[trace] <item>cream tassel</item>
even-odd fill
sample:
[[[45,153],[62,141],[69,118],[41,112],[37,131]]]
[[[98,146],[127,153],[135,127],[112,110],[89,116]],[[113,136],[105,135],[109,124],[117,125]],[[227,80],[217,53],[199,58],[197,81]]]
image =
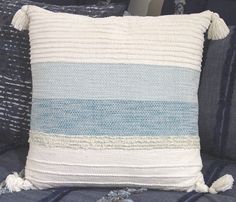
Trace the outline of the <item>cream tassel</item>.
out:
[[[11,192],[18,192],[22,190],[27,190],[34,189],[33,185],[27,180],[24,179],[19,176],[18,173],[14,172],[13,174],[8,175],[5,181],[5,185],[7,189]]]
[[[26,5],[21,8],[21,9],[16,12],[13,18],[11,23],[15,29],[19,30],[20,31],[29,29],[28,28],[29,24],[28,7],[27,5]]]
[[[213,183],[209,189],[209,193],[216,194],[219,192],[223,192],[227,190],[232,189],[234,181],[233,177],[231,176],[233,175],[229,175],[227,174],[223,176],[218,179],[214,182]]]
[[[194,191],[201,193],[206,193],[217,194],[219,192],[224,192],[232,188],[234,181],[234,180],[232,176],[227,174],[223,176],[219,178],[214,182],[212,184],[210,188],[202,182],[201,181],[196,183]]]
[[[208,39],[215,40],[222,39],[226,37],[229,33],[230,32],[228,27],[225,23],[223,19],[221,18],[220,17],[217,13],[213,13],[212,11],[211,19],[211,23],[208,30]]]

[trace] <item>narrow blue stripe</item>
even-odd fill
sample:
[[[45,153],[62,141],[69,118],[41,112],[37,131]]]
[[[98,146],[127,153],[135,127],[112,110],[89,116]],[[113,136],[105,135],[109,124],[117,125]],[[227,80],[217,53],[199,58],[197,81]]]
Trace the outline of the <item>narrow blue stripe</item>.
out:
[[[180,102],[152,101],[134,101],[112,100],[87,100],[65,99],[33,99],[32,115],[31,120],[31,130],[39,131],[47,133],[52,133],[72,135],[198,135],[198,108],[197,104]]]

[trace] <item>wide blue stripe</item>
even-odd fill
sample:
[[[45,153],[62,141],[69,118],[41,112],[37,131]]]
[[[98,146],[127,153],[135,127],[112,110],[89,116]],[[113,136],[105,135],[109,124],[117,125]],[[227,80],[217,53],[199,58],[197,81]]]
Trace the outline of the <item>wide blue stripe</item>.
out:
[[[39,131],[47,133],[54,133],[70,135],[194,135],[198,134],[198,108],[197,104],[180,102],[152,101],[134,101],[112,100],[87,100],[65,99],[33,99],[33,103],[31,121],[31,130]]]
[[[97,64],[65,63],[38,63],[32,65],[33,83],[33,92],[34,98],[43,99],[62,99],[66,98],[71,99],[82,99],[105,100],[109,99],[118,100],[163,101],[197,102],[197,95],[199,78],[200,72],[192,69],[157,65],[131,64]]]

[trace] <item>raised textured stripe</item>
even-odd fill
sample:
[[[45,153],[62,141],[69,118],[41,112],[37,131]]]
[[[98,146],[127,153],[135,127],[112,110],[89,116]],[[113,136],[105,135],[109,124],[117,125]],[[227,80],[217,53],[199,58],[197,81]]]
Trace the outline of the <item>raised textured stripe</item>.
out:
[[[56,148],[87,149],[124,149],[133,150],[148,149],[146,150],[153,149],[199,149],[200,147],[199,138],[196,134],[196,136],[154,136],[149,137],[145,136],[101,136],[68,136],[61,134],[47,134],[40,132],[34,131],[30,131],[30,136],[29,143],[34,143],[48,147]]]
[[[202,176],[200,172],[202,166],[199,153],[199,149],[176,149],[140,150],[125,150],[121,149],[113,150],[105,150],[81,149],[73,150],[66,148],[49,148],[32,142],[28,157],[26,168],[26,174],[29,180],[34,183],[34,185],[43,188],[49,188],[53,183],[53,186],[59,186],[63,183],[63,186],[82,186],[87,184],[85,183],[96,185],[103,184],[122,185],[133,185],[157,187],[177,186],[176,188],[192,186]],[[171,160],[172,164],[169,163]]]
[[[128,100],[167,101],[180,101],[197,103],[197,92],[200,72],[190,69],[155,65],[129,64],[107,64],[61,63],[38,63],[32,65],[34,94],[34,98],[46,99],[51,98],[90,99],[101,100],[105,99]]]
[[[204,38],[202,33],[208,28],[210,22],[209,11],[200,15],[193,15],[187,20],[181,16],[154,18],[131,17],[121,18],[110,17],[101,19],[95,19],[81,16],[63,15],[59,14],[54,18],[54,14],[36,7],[31,7],[27,12],[33,19],[30,24],[30,38],[32,47],[31,52],[31,63],[54,62],[97,63],[111,63],[140,64],[162,65],[183,67],[190,68],[200,71],[203,44]],[[189,44],[194,44],[195,48],[189,49]],[[182,48],[176,47],[178,43],[182,43]],[[148,42],[141,45],[136,45],[143,41]],[[173,18],[175,21],[175,29],[172,28],[173,24]],[[162,41],[167,41],[170,43],[163,45]],[[68,47],[68,40],[73,43]],[[93,45],[88,42],[94,41]],[[62,51],[61,47],[65,48]]]
[[[68,135],[116,135],[120,136],[139,135],[146,136],[169,135],[198,135],[198,129],[197,121],[198,113],[198,108],[197,104],[180,102],[150,101],[105,100],[87,100],[65,99],[33,99],[32,113],[31,118],[31,130],[44,132],[47,133],[56,133]]]

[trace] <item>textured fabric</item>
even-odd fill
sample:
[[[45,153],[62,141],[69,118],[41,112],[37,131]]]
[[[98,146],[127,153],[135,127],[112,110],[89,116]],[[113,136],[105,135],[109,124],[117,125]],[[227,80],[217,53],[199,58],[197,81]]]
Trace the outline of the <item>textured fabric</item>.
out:
[[[164,0],[164,1],[161,13],[163,15],[174,14],[174,13],[178,14],[182,14],[184,13],[186,14],[204,12],[202,11],[209,10],[219,13],[220,16],[224,19],[228,26],[229,25],[236,25],[236,12],[235,14],[236,6],[236,2],[233,0]]]
[[[8,202],[12,202],[16,201],[21,202],[33,202],[42,200],[42,202],[47,202],[55,200],[60,198],[60,201],[65,202],[69,201],[74,202],[93,202],[97,201],[108,194],[112,190],[125,190],[125,188],[111,188],[113,187],[105,188],[66,188],[62,187],[57,189],[39,190],[23,191],[16,193],[11,193],[0,195],[0,201]],[[19,171],[24,168],[24,164],[26,160],[27,149],[22,148],[20,149],[10,150],[4,154],[0,155],[0,167],[1,173],[0,180],[4,179],[7,175],[13,171]],[[141,193],[131,195],[130,198],[134,202],[162,202],[168,200],[168,202],[175,202],[186,195],[188,193],[180,192],[153,190],[149,190]],[[233,189],[223,193],[215,194],[217,195],[206,194],[200,197],[197,201],[200,202],[213,202],[211,201],[219,202],[226,201],[231,202],[235,202],[236,198],[236,190],[234,185]],[[209,156],[203,155],[203,172],[205,176],[207,173],[212,174],[212,170],[209,169],[214,163],[220,160]],[[236,179],[236,166],[235,162],[229,162],[220,173],[220,177],[226,173],[231,173]],[[72,190],[72,191],[65,193],[65,190]],[[188,200],[180,202],[189,202],[189,198]],[[191,202],[195,202],[197,200],[191,200]],[[215,168],[215,164],[213,167]]]
[[[39,131],[47,133],[52,133],[74,135],[78,134],[83,135],[134,135],[144,135],[148,136],[157,135],[161,136],[172,135],[197,135],[198,133],[197,121],[198,113],[198,108],[196,103],[182,103],[167,101],[131,101],[109,100],[93,100],[71,99],[48,99],[43,100],[33,99],[33,105],[31,121],[31,130],[35,131]],[[120,112],[117,114],[113,112]]]
[[[12,28],[10,24],[13,15],[22,5],[29,4],[37,5],[46,9],[58,12],[58,11],[72,13],[87,15],[97,17],[104,17],[112,15],[117,15],[121,16],[126,8],[128,2],[124,1],[116,2],[108,4],[100,1],[98,4],[82,6],[60,6],[50,5],[24,0],[0,0],[0,141],[10,144],[21,145],[27,144],[29,128],[31,105],[31,96],[32,90],[29,51],[29,41],[27,31],[20,32]]]
[[[209,11],[199,14],[186,16],[156,17],[123,17],[93,18],[60,13],[54,13],[35,6],[25,6],[15,14],[12,24],[20,30],[29,28],[31,48],[31,58],[33,81],[32,117],[31,121],[30,148],[26,168],[26,180],[30,181],[35,187],[40,189],[64,185],[65,186],[143,186],[168,190],[194,190],[197,185],[205,183],[201,172],[202,165],[199,145],[197,119],[198,107],[197,92],[204,36],[215,14]],[[160,94],[155,97],[151,94],[144,94],[142,88],[136,88],[140,80],[144,88],[153,93],[158,83],[166,82],[165,79],[170,79],[166,86],[159,86]],[[171,141],[163,141],[167,138],[188,138],[192,147],[186,147],[185,142]],[[178,89],[182,97],[180,101],[175,94],[163,96],[161,92],[169,88],[170,93]],[[156,148],[159,143],[147,146],[149,136],[155,141],[162,141],[163,145]],[[152,73],[157,79],[148,79]],[[120,145],[122,139],[127,137],[127,141]],[[65,66],[69,74],[62,72]],[[83,96],[84,92],[88,92],[86,100]],[[96,90],[100,96],[92,95]],[[52,94],[43,92],[49,91],[51,87]],[[102,86],[96,85],[102,80]],[[99,137],[101,142],[93,138]],[[52,76],[45,80],[46,75]],[[140,101],[138,95],[143,96]],[[58,87],[55,91],[53,85]],[[129,141],[131,136],[134,141]],[[179,74],[179,79],[175,78]]]
[[[235,145],[236,139],[235,134],[236,130],[235,119],[236,115],[235,106],[236,96],[235,92],[236,88],[235,86],[236,72],[236,51],[235,47],[236,43],[236,27],[231,27],[229,36],[223,40],[209,42],[209,47],[206,55],[205,64],[203,69],[199,91],[199,104],[200,108],[199,119],[199,125],[202,148],[203,151],[224,158],[236,159],[236,154]]]
[[[72,149],[80,148],[97,149],[101,149],[105,147],[110,149],[114,148],[121,149],[127,149],[131,150],[135,148],[136,149],[142,149],[146,148],[151,150],[152,149],[158,149],[169,148],[167,149],[181,148],[185,149],[190,148],[195,148],[195,149],[199,148],[199,138],[190,136],[191,137],[176,136],[172,136],[152,137],[151,135],[147,136],[140,136],[142,135],[134,136],[127,136],[111,137],[103,135],[96,136],[92,137],[85,136],[75,137],[69,137],[66,135],[61,135],[56,137],[53,135],[49,135],[46,133],[32,132],[29,142],[30,141],[43,145],[45,145],[56,148],[56,147],[60,148],[64,146],[68,148],[74,148]],[[166,141],[170,144],[165,145]]]
[[[200,72],[190,70],[185,68],[179,69],[181,68],[172,67],[166,68],[161,66],[153,65],[127,64],[103,64],[81,63],[80,65],[76,65],[73,63],[48,63],[32,64],[33,76],[38,81],[34,86],[34,95],[39,99],[47,99],[49,96],[56,99],[58,98],[62,99],[65,95],[71,99],[76,99],[80,98],[88,100],[92,98],[104,99],[108,99],[136,101],[170,101],[174,102],[178,101],[190,103],[195,101],[196,99],[195,95],[197,94],[199,77]],[[52,84],[56,82],[59,85],[47,85],[48,79]],[[73,82],[73,86],[69,85],[64,85],[68,83]],[[121,83],[129,83],[129,88],[125,85]],[[100,90],[98,91],[92,86],[97,86]],[[168,82],[171,78],[172,83]],[[166,91],[161,90],[165,87]],[[56,75],[52,78],[50,75]],[[85,80],[88,82],[84,85]],[[42,88],[43,87],[44,91],[42,94]],[[108,73],[110,77],[106,77]],[[178,82],[178,86],[174,85]],[[153,86],[150,90],[149,86]],[[186,78],[183,81],[182,77]],[[131,84],[136,83],[136,86]],[[121,85],[117,85],[118,82]]]

